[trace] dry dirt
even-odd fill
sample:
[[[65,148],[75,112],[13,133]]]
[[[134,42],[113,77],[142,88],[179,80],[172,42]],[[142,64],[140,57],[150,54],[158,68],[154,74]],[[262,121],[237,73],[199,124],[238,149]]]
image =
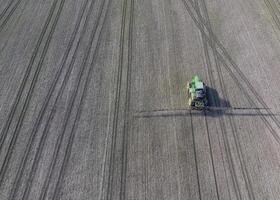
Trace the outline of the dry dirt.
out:
[[[112,0],[0,0],[0,200],[43,200],[47,199],[78,200],[125,200],[175,200],[184,199],[195,200],[276,200],[280,199],[280,94],[279,90],[280,64],[280,4],[279,0]],[[209,98],[213,106],[230,106],[238,108],[264,108],[260,109],[240,109],[221,111],[191,111],[187,109],[186,84],[193,74],[199,75],[209,87]]]

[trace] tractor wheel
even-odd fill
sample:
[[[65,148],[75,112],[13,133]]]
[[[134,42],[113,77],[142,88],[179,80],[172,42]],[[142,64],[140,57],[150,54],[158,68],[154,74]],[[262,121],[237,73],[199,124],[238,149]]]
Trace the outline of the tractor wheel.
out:
[[[206,99],[204,102],[204,106],[207,107],[208,105],[208,101]]]
[[[190,105],[191,107],[191,97],[189,91],[190,87],[189,89],[189,82],[187,82],[186,90],[187,94],[187,99],[188,103],[187,101],[189,107]]]
[[[191,106],[192,106],[192,102],[191,98],[188,98],[188,105]]]

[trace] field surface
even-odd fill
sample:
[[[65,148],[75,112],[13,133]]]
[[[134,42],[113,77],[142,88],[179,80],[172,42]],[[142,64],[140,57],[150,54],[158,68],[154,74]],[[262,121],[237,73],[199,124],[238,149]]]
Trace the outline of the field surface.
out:
[[[0,0],[0,200],[86,200],[90,199],[103,200],[258,200],[280,200],[280,100],[279,84],[280,70],[280,0],[85,0]],[[199,75],[209,87],[209,100],[213,107],[233,107],[237,109],[206,111],[188,110],[186,86],[193,74]]]

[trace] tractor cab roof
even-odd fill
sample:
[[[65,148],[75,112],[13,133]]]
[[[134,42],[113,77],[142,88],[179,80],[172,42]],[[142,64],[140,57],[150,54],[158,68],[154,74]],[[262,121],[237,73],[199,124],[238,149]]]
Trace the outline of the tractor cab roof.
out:
[[[195,82],[195,88],[198,89],[204,89],[204,85],[203,82],[199,81],[200,82]]]

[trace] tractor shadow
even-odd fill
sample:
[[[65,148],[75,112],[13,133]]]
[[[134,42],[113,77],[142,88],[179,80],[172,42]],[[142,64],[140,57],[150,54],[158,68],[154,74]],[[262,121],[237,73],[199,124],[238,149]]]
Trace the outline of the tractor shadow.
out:
[[[208,110],[197,112],[192,113],[192,115],[204,115],[208,117],[212,117],[231,116],[250,116],[254,117],[261,116],[277,116],[280,114],[269,114],[264,112],[260,112],[260,110],[256,109],[252,109],[244,107],[245,108],[239,108],[236,110],[231,110],[232,106],[229,100],[220,97],[219,94],[215,88],[210,88],[212,87],[207,86],[207,90],[208,106],[211,107],[217,108],[217,110]],[[221,108],[221,110],[218,109]]]
[[[226,99],[220,97],[219,94],[216,89],[212,88],[208,86],[207,87],[207,95],[206,93],[208,100],[208,106],[210,107],[223,108],[227,107],[230,108],[231,106],[230,101]],[[194,115],[200,115],[200,114],[209,116],[210,117],[219,117],[223,115],[227,115],[228,113],[224,110],[212,111],[206,110],[204,113],[202,110],[202,113],[194,113]]]
[[[226,99],[220,98],[220,97],[216,89],[212,88],[207,86],[207,95],[206,93],[208,100],[208,106],[213,107],[231,107],[231,106],[230,102]]]

